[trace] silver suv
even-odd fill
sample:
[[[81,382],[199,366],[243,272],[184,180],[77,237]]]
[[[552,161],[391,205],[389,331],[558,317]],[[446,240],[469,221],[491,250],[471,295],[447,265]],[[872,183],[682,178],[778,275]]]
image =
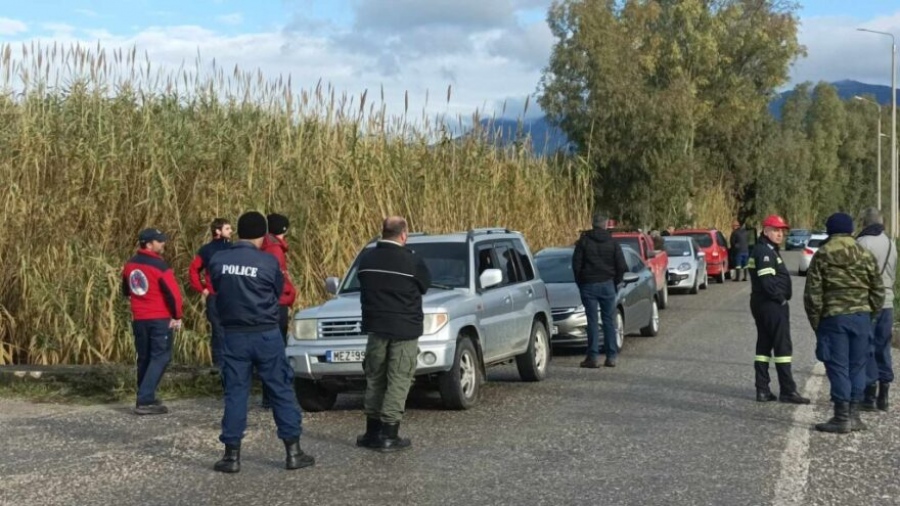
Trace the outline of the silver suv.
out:
[[[536,271],[531,253],[521,233],[502,229],[476,229],[463,232],[442,235],[410,234],[407,246],[423,259],[431,273],[432,285],[423,297],[424,331],[419,340],[417,382],[437,386],[445,407],[452,409],[466,409],[476,404],[487,366],[515,362],[522,380],[537,381],[544,379],[551,355],[549,339],[552,318],[545,285]],[[335,404],[337,393],[364,388],[365,382],[362,369],[367,337],[361,330],[361,312],[357,272],[359,254],[343,280],[328,277],[325,287],[335,296],[324,304],[299,311],[293,318],[286,354],[295,373],[295,390],[301,406],[308,411],[328,410]],[[363,251],[376,245],[373,239]]]

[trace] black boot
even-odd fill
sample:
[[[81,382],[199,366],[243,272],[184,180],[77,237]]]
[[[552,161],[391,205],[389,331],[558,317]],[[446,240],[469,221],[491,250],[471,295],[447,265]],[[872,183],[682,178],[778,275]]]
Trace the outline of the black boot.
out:
[[[757,402],[769,402],[774,401],[779,398],[773,394],[770,390],[762,390],[758,389],[757,391],[756,398]]]
[[[745,282],[748,281],[748,267],[747,269],[746,267],[741,269],[743,274],[743,279],[741,280]]]
[[[299,444],[299,440],[283,440],[284,442],[286,453],[286,463],[285,468],[289,470],[299,469],[315,465],[315,461],[314,457],[303,452]]]
[[[380,436],[381,438],[382,423],[380,419],[376,418],[366,418],[366,430],[365,434],[357,436],[357,441],[356,443],[358,447],[371,448],[377,448],[381,446]]]
[[[810,399],[801,396],[798,392],[795,391],[790,393],[784,394],[779,395],[779,401],[783,403],[802,404],[810,404]]]
[[[851,432],[850,415],[850,411],[849,403],[843,402],[834,402],[834,415],[829,421],[815,425],[815,429],[822,432],[846,434]]]
[[[864,393],[864,399],[860,406],[860,410],[863,411],[872,412],[876,411],[876,397],[878,385],[875,383],[866,387]]]
[[[889,402],[888,398],[890,383],[880,382],[877,396],[876,405],[879,410],[887,412],[889,408]]]
[[[868,428],[860,418],[860,402],[850,402],[850,423],[852,432],[867,430]]]
[[[224,455],[222,459],[216,462],[214,466],[215,471],[226,473],[236,473],[240,471],[240,446],[232,446],[226,445]]]
[[[738,282],[740,281],[742,269],[738,268],[733,271],[733,275],[732,280],[734,282]]]
[[[390,452],[403,450],[408,448],[412,445],[410,439],[406,438],[401,438],[398,436],[399,428],[399,422],[397,423],[383,423],[381,433],[379,450],[383,452]]]

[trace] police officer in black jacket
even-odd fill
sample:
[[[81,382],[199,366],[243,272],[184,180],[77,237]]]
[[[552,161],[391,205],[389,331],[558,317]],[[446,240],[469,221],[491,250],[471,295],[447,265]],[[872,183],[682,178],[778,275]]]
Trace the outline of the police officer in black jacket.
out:
[[[238,233],[241,240],[212,258],[209,269],[213,286],[218,296],[216,303],[224,331],[222,371],[225,391],[225,406],[220,440],[225,446],[225,456],[215,464],[215,471],[235,473],[240,471],[240,447],[247,420],[247,407],[251,382],[251,373],[254,367],[269,393],[279,438],[283,440],[286,451],[286,469],[296,469],[312,466],[316,460],[301,450],[299,443],[301,433],[302,415],[292,389],[293,373],[285,357],[283,339],[279,325],[279,313],[278,300],[283,288],[284,279],[276,257],[260,251],[267,227],[266,217],[257,212],[247,212],[238,219]]]

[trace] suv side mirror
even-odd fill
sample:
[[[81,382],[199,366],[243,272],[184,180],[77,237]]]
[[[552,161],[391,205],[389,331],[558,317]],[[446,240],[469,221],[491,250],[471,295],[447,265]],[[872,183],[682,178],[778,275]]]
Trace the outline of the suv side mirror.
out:
[[[623,279],[624,284],[628,284],[636,282],[640,279],[638,275],[632,272],[628,272],[624,274]]]
[[[326,291],[330,294],[334,295],[337,293],[340,281],[338,277],[327,277],[325,283]]]
[[[503,275],[501,270],[492,268],[486,270],[479,276],[480,286],[485,289],[501,284],[503,280]]]

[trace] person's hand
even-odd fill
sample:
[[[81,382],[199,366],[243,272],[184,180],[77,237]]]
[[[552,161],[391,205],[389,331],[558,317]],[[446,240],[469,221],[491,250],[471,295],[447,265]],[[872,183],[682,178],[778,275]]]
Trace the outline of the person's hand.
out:
[[[205,288],[202,292],[201,296],[205,302],[210,293],[208,289]]]
[[[182,326],[182,322],[180,319],[176,320],[176,319],[171,319],[173,320],[170,320],[169,328],[175,330],[180,330]]]

